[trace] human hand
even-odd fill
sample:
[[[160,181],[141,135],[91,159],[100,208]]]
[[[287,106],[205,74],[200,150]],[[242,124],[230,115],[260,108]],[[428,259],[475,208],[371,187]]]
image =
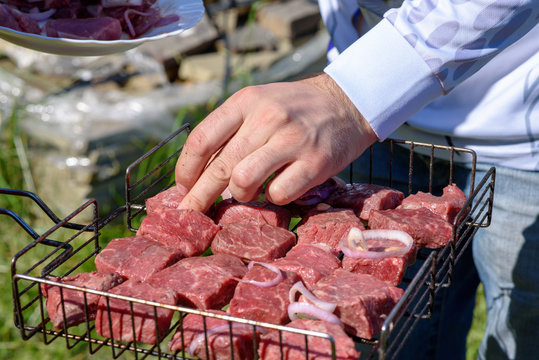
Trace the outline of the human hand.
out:
[[[377,139],[369,125],[342,91],[326,73],[314,77],[289,83],[277,83],[247,87],[234,94],[208,116],[190,133],[176,165],[176,181],[190,189],[179,207],[206,211],[227,187],[237,201],[249,201],[258,196],[264,183],[271,175],[276,174],[265,186],[265,198],[278,205],[284,205],[296,199],[308,190],[341,171]]]

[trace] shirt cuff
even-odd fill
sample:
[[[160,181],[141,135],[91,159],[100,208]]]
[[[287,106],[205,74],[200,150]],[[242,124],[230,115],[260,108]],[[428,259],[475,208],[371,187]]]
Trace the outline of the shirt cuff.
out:
[[[349,47],[331,63],[324,70],[343,90],[370,125],[380,140],[384,140],[403,123],[429,103],[443,94],[442,87],[423,59],[391,24],[388,20],[384,19]]]

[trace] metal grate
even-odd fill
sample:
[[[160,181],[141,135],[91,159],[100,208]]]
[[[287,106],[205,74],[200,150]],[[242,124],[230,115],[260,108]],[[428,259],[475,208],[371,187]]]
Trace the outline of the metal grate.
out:
[[[87,343],[91,355],[104,348],[110,348],[112,358],[116,359],[126,352],[132,352],[136,359],[151,357],[174,359],[193,358],[181,351],[171,352],[167,345],[174,332],[179,328],[182,340],[184,335],[183,320],[188,313],[202,316],[205,325],[207,318],[214,317],[225,320],[232,330],[229,334],[231,342],[234,325],[241,324],[251,326],[254,334],[258,329],[275,330],[279,332],[281,357],[283,353],[283,333],[297,333],[305,337],[305,359],[309,358],[309,339],[318,338],[327,339],[332,350],[331,358],[336,359],[335,342],[331,336],[319,332],[297,329],[177,306],[172,306],[51,281],[48,275],[63,276],[77,273],[92,265],[96,254],[100,251],[100,230],[125,213],[128,230],[135,232],[144,216],[144,200],[173,185],[175,164],[190,129],[188,124],[179,129],[130,166],[126,172],[126,205],[120,207],[104,218],[99,218],[95,200],[89,201],[64,219],[58,218],[36,195],[22,191],[0,189],[0,194],[7,196],[26,196],[36,201],[45,216],[54,221],[54,226],[40,235],[18,215],[6,209],[0,209],[0,214],[11,216],[34,240],[12,258],[12,282],[15,325],[20,329],[21,336],[25,341],[40,333],[46,344],[63,338],[68,349],[80,343]],[[452,182],[455,153],[468,155],[472,164],[471,190],[466,205],[458,215],[451,240],[447,246],[441,249],[418,253],[423,261],[423,265],[411,279],[405,279],[405,293],[387,317],[379,335],[372,339],[354,339],[367,358],[391,359],[399,351],[418,322],[429,318],[432,312],[433,298],[440,289],[451,285],[453,268],[478,229],[489,225],[492,211],[495,169],[491,168],[475,187],[475,155],[471,150],[403,141],[387,140],[391,149],[385,185],[393,186],[392,164],[394,146],[409,148],[408,194],[413,192],[412,182],[414,158],[418,152],[428,159],[429,174],[426,184],[431,192],[436,168],[433,160],[441,154],[449,160],[448,183]],[[99,295],[106,298],[107,304],[113,299],[121,299],[129,302],[131,310],[130,321],[134,325],[133,307],[137,304],[145,305],[152,309],[156,337],[160,340],[153,346],[134,341],[126,343],[113,338],[105,338],[98,335],[88,311],[88,298],[90,294]],[[62,330],[54,330],[47,313],[45,299],[40,288],[46,284],[59,286],[65,326],[65,305],[63,300],[66,291],[80,292],[84,296],[85,318],[82,324]],[[158,309],[167,309],[174,312],[172,324],[166,333],[160,334],[157,325]],[[88,224],[77,224],[75,220],[78,214],[89,211],[93,214],[93,220]],[[371,147],[369,182],[376,182],[372,172],[373,155],[375,150]],[[40,248],[43,253],[44,246],[52,248],[44,255],[36,255],[34,250]],[[60,230],[68,230],[73,232],[66,237]],[[210,352],[205,334],[206,356]],[[354,169],[350,167],[350,179],[354,178]],[[234,356],[231,346],[230,359]],[[253,351],[258,345],[255,340]]]

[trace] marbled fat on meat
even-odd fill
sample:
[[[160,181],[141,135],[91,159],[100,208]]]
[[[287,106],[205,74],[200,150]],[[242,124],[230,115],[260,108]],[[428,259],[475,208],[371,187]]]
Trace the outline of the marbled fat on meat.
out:
[[[264,201],[239,202],[233,199],[227,199],[220,202],[213,207],[211,216],[217,224],[221,225],[242,223],[261,224],[267,224],[284,228],[288,230],[291,218],[291,214],[289,210],[283,207]]]
[[[385,186],[370,184],[352,183],[354,184],[348,184],[343,188],[336,190],[325,202],[336,208],[352,208],[359,217],[363,220],[368,220],[372,210],[377,210],[392,209],[398,206],[404,198],[404,194],[398,190]]]
[[[134,236],[130,237],[112,239],[107,245],[95,258],[95,264],[98,271],[103,273],[110,272],[116,272],[125,278],[145,280],[153,274],[171,265],[183,257],[182,253],[174,249],[168,248],[156,242],[141,236]]]
[[[287,331],[282,331],[282,345],[278,331],[272,331],[261,338],[260,344],[258,348],[258,353],[261,360],[279,360],[283,359],[288,360],[320,360],[324,359],[331,360],[333,354],[331,342],[327,339],[322,337],[307,336],[307,349],[305,343],[306,336],[303,334],[299,334]],[[340,326],[325,321],[305,319],[297,319],[286,325],[292,328],[314,331],[328,334],[332,337],[335,343],[335,355],[337,360],[354,360],[360,358],[361,353],[356,350],[354,341],[346,334]],[[281,359],[281,350],[282,349],[283,356]]]
[[[95,324],[96,331],[101,336],[119,341],[128,342],[135,341],[147,344],[154,344],[166,334],[170,326],[174,311],[163,307],[156,307],[132,301],[132,313],[130,302],[126,300],[103,296],[99,300]],[[173,291],[153,286],[147,283],[136,280],[129,280],[113,288],[110,293],[158,303],[168,305],[176,305],[176,296]],[[157,324],[155,320],[155,314],[157,314]]]
[[[213,220],[200,211],[191,210],[163,209],[162,210],[148,214],[143,220],[137,232],[137,235],[143,236],[155,241],[163,245],[180,251],[184,257],[198,256],[208,249],[215,235],[219,230],[221,226],[216,225]]]
[[[250,260],[264,262],[269,262],[273,260],[284,256],[294,245],[296,241],[296,235],[291,231],[278,227],[267,224],[232,224],[224,225],[215,237],[211,245],[213,253],[221,253],[235,255],[245,260]]]
[[[225,254],[217,254],[209,256],[184,258],[175,264],[155,274],[147,280],[149,283],[175,291],[178,298],[178,304],[184,306],[192,307],[200,309],[219,309],[228,304],[233,295],[239,279],[243,277],[247,271],[247,266],[236,256]]]
[[[283,276],[283,280],[277,284],[270,287],[263,287],[245,282],[239,283],[236,289],[227,311],[229,313],[236,316],[257,321],[278,324],[285,324],[291,320],[288,318],[289,292],[292,286],[300,279],[297,274],[290,272],[281,272]],[[247,273],[243,279],[246,280],[253,280],[261,282],[267,282],[275,279],[276,273],[260,265],[256,264]]]
[[[373,211],[369,220],[369,229],[381,229],[400,230],[406,232],[413,238],[416,245],[420,248],[439,248],[445,246],[452,237],[453,230],[453,226],[447,221],[440,216],[423,207],[412,209],[399,208],[395,209],[378,211]]]
[[[58,330],[64,328],[64,313],[66,326],[67,327],[75,326],[87,320],[91,321],[95,319],[99,299],[100,295],[85,292],[42,283],[41,288],[43,295],[46,299],[46,309],[54,328]],[[73,276],[59,277],[51,277],[47,279],[66,284],[99,291],[107,291],[123,282],[124,279],[119,275],[115,273],[107,273],[92,272],[88,273],[80,273]]]
[[[365,228],[362,222],[355,214],[353,210],[349,209],[332,208],[326,211],[313,210],[303,217],[297,228],[298,244],[325,244],[330,246],[335,253],[339,253],[340,251],[338,244],[343,237],[347,236],[351,228],[356,227],[363,230]]]
[[[312,291],[315,296],[324,301],[337,304],[334,312],[345,326],[345,330],[351,334],[359,337],[370,339],[380,331],[384,318],[391,311],[403,294],[403,290],[388,284],[371,275],[352,273],[342,269],[337,269],[331,274],[318,281]],[[299,301],[306,301],[302,295]]]
[[[259,337],[259,329],[253,326],[236,322],[231,322],[232,336],[230,333],[229,321],[209,316],[205,316],[194,314],[188,314],[183,320],[169,343],[169,347],[171,351],[177,351],[182,350],[182,338],[185,350],[192,350],[192,356],[196,356],[204,360],[227,360],[231,359],[246,360],[254,358],[254,337],[256,333],[257,341]],[[211,310],[210,313],[227,315],[224,311]],[[191,347],[192,341],[197,341],[197,345]],[[209,357],[206,352],[206,344],[207,345]],[[232,345],[230,340],[232,338]]]

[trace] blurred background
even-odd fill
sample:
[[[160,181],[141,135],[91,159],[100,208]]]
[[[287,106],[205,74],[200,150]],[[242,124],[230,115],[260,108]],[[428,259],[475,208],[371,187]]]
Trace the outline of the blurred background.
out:
[[[103,56],[73,57],[41,53],[0,40],[0,188],[26,190],[35,193],[62,219],[90,199],[96,199],[100,214],[107,214],[125,203],[125,171],[128,166],[166,136],[186,122],[195,125],[230,94],[244,86],[269,82],[293,80],[324,69],[329,38],[320,18],[317,3],[309,0],[254,1],[205,0],[206,13],[198,24],[177,36],[149,42],[126,52]],[[0,310],[6,319],[0,325],[0,359],[105,359],[112,358],[110,350],[104,349],[91,356],[85,343],[68,350],[62,338],[46,345],[38,335],[25,342],[14,325],[11,289],[11,258],[33,240],[10,216],[0,216]],[[0,209],[8,209],[24,219],[36,232],[45,231],[53,225],[33,203],[0,195]],[[474,359],[485,323],[485,305],[479,293],[473,328],[469,336],[468,359]],[[124,223],[110,225],[101,237],[105,239],[131,234]],[[119,358],[133,358],[132,354],[123,354]]]

